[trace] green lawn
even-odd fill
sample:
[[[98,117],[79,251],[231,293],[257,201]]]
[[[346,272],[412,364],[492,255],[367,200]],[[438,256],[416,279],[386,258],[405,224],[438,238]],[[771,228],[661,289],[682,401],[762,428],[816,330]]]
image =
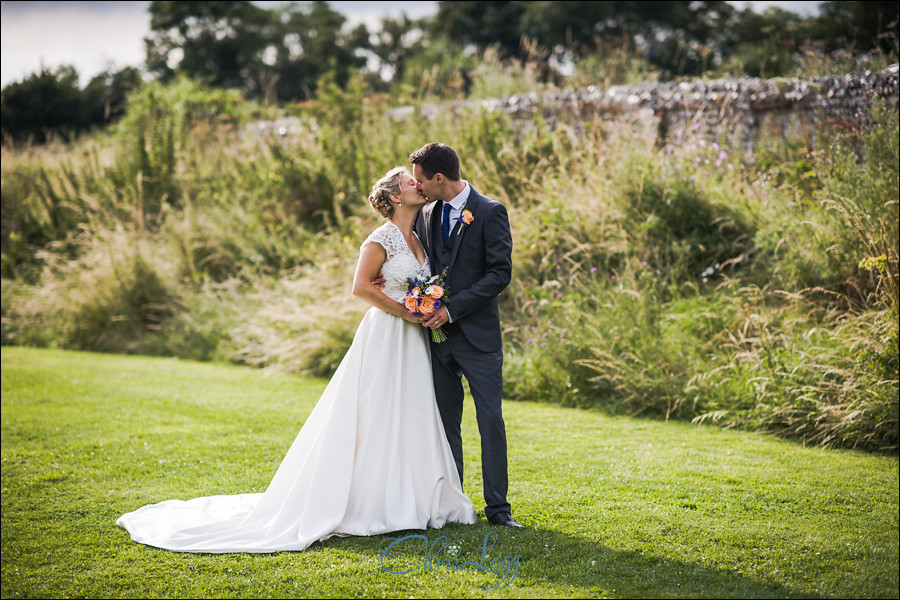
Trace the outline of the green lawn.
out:
[[[2,349],[2,597],[898,597],[898,458],[816,448],[752,433],[624,418],[542,404],[506,403],[511,473],[510,500],[524,531],[488,527],[483,518],[477,431],[471,403],[465,413],[466,490],[479,512],[478,524],[368,538],[333,539],[296,553],[221,555],[177,554],[136,544],[114,522],[119,515],[150,502],[215,494],[263,490],[325,385],[323,380],[267,375],[249,368],[174,360],[6,347]],[[499,534],[488,554],[520,568],[506,578],[470,568],[447,570],[448,548],[437,554],[431,566],[405,575],[388,573],[378,548],[386,538],[422,533],[433,554],[440,550],[442,535],[460,547],[459,560],[481,563],[485,539],[492,530]],[[385,564],[393,569],[422,567],[423,557],[408,550]]]

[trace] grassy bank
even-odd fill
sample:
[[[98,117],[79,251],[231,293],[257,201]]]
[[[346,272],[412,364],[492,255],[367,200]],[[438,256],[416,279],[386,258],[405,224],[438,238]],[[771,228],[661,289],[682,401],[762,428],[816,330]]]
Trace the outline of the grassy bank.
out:
[[[427,141],[442,140],[460,151],[465,179],[509,208],[514,239],[513,282],[500,298],[505,332],[505,394],[508,399],[602,409],[608,413],[693,421],[772,432],[813,444],[896,454],[900,437],[898,326],[898,129],[896,108],[877,102],[853,123],[822,121],[811,138],[763,128],[751,155],[699,127],[678,144],[659,147],[645,127],[610,121],[518,120],[478,110],[392,117],[393,100],[354,84],[343,91],[325,85],[317,102],[284,108],[255,106],[229,94],[183,80],[169,86],[149,85],[131,99],[127,116],[115,129],[72,146],[3,152],[2,344],[228,361],[286,372],[327,376],[339,362],[365,307],[348,293],[360,242],[380,223],[364,201],[372,182]],[[285,136],[248,127],[251,120],[281,114],[298,118]]]
[[[808,447],[762,434],[615,416],[533,402],[505,402],[511,466],[510,502],[525,531],[500,531],[492,556],[518,557],[519,572],[507,587],[482,591],[501,582],[498,576],[470,571],[422,571],[400,576],[384,571],[378,547],[386,537],[333,539],[302,552],[265,555],[191,555],[171,553],[134,544],[114,522],[120,514],[162,499],[263,490],[324,386],[325,380],[264,374],[254,369],[181,360],[3,347],[2,360],[2,597],[896,597],[898,593],[898,459],[853,451]],[[445,534],[468,560],[479,562],[485,537],[492,529],[480,515],[478,524],[423,532],[432,544]],[[465,413],[466,490],[479,512],[483,509],[474,411],[470,405]]]

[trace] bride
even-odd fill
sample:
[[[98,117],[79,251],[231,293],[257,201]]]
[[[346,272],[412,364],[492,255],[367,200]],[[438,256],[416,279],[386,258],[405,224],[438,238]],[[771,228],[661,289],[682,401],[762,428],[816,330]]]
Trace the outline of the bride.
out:
[[[333,536],[367,536],[408,529],[441,528],[446,522],[475,523],[473,504],[464,493],[436,406],[426,329],[403,306],[407,278],[430,276],[430,262],[413,229],[415,218],[427,201],[405,167],[395,167],[376,183],[368,199],[375,210],[388,220],[363,242],[353,284],[353,293],[372,304],[356,331],[352,345],[287,453],[265,492],[201,497],[186,501],[170,500],[142,507],[116,520],[137,542],[174,551],[214,553],[296,551]],[[380,271],[386,281],[382,289],[372,283]]]

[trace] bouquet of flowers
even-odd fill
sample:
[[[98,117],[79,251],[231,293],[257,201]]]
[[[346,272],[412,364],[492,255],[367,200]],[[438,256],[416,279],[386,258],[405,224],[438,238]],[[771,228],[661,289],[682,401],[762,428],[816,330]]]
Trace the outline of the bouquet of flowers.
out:
[[[430,315],[448,301],[449,291],[445,283],[446,269],[441,274],[425,279],[414,278],[407,280],[408,288],[404,303],[408,311],[416,317]],[[431,329],[432,340],[437,343],[446,341],[446,334],[442,328]]]

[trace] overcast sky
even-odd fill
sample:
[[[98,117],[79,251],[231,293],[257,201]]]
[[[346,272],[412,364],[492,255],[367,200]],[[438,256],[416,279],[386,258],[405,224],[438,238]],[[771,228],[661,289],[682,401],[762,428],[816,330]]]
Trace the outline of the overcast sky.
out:
[[[21,80],[45,67],[53,69],[63,64],[73,65],[79,73],[83,84],[108,67],[141,66],[145,56],[143,39],[149,32],[148,1],[2,1],[0,20],[2,51],[2,86]],[[434,1],[329,1],[330,6],[345,15],[351,24],[364,23],[376,31],[382,17],[397,17],[404,13],[412,19],[436,13],[438,3]],[[749,4],[759,9],[772,4],[805,15],[817,13],[819,2],[775,1],[748,2],[731,2],[740,7]],[[284,5],[286,1],[257,1],[258,6],[269,7]]]

